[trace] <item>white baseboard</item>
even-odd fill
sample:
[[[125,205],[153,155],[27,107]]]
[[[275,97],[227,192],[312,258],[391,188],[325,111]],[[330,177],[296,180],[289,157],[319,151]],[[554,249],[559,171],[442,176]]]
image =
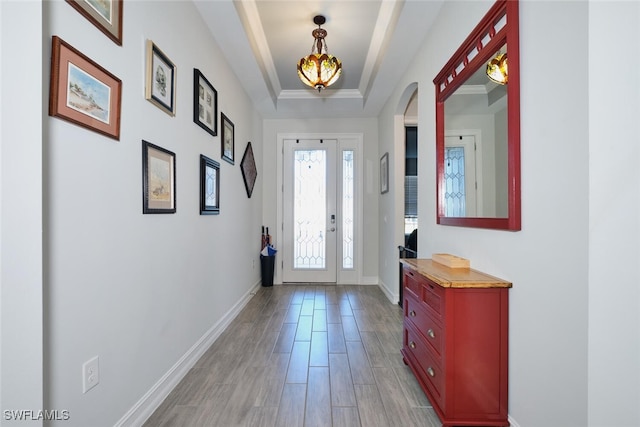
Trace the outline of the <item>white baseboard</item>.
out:
[[[258,282],[215,324],[180,358],[136,404],[116,423],[113,427],[135,427],[143,425],[169,394],[227,327],[237,316],[261,286]]]
[[[508,420],[510,424],[511,427],[520,427],[520,426],[509,414],[508,416]]]
[[[376,276],[363,276],[361,279],[359,284],[366,285],[377,285],[379,284],[378,277]]]
[[[395,292],[390,289],[389,288],[383,281],[380,281],[378,285],[382,291],[385,295],[392,303],[397,304],[399,300],[399,292]]]

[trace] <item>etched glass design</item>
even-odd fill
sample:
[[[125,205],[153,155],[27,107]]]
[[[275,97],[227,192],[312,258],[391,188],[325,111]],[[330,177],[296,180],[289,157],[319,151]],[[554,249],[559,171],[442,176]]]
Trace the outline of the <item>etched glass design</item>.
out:
[[[217,189],[216,180],[216,173],[215,169],[210,167],[206,167],[206,181],[205,179],[206,185],[205,204],[208,206],[217,206],[217,200],[216,187]]]
[[[327,163],[325,150],[296,150],[294,156],[294,269],[324,269],[326,265],[326,249],[325,232],[327,228],[326,219],[326,173]]]
[[[343,269],[350,269],[354,268],[354,153],[351,149],[343,151],[342,179],[343,183],[342,190],[342,234],[343,238],[342,265]]]
[[[445,147],[445,166],[444,170],[445,186],[445,216],[450,217],[466,217],[466,211],[465,163],[464,147]]]

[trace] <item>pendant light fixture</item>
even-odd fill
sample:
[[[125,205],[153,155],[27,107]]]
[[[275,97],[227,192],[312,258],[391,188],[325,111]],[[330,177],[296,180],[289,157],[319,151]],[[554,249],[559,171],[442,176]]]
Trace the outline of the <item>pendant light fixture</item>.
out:
[[[314,38],[311,54],[300,59],[297,65],[297,70],[299,77],[303,83],[320,91],[336,82],[340,76],[342,69],[342,65],[340,60],[332,55],[328,54],[326,40],[327,32],[320,27],[326,22],[325,16],[320,15],[314,17],[313,22],[319,27],[313,30],[312,35]]]
[[[498,54],[487,64],[486,73],[490,80],[494,82],[503,85],[507,85],[508,81],[507,53],[498,52]]]

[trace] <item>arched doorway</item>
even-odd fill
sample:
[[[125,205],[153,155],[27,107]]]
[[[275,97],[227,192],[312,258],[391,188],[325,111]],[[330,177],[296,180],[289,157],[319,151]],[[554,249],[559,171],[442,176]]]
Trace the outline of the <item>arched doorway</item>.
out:
[[[396,241],[401,242],[399,253],[399,257],[417,256],[418,196],[417,186],[418,154],[417,134],[418,130],[418,85],[415,81],[406,87],[397,105],[395,124],[395,152],[399,158],[396,164],[402,172],[396,176],[404,178],[396,180],[396,215],[395,221],[396,227]],[[400,265],[397,288],[399,297],[398,304],[402,306],[403,297],[402,292],[402,266]],[[412,244],[413,249],[406,250]]]

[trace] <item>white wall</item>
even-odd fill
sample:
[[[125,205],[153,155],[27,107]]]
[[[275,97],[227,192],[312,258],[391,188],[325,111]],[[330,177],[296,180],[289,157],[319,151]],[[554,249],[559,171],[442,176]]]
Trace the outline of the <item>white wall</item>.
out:
[[[281,120],[271,119],[263,121],[264,148],[263,203],[263,224],[270,226],[270,233],[274,241],[278,239],[277,214],[277,176],[283,172],[277,169],[277,134],[282,133],[350,133],[363,135],[363,164],[364,168],[363,203],[363,269],[362,274],[366,283],[377,283],[378,269],[377,263],[378,243],[377,204],[379,191],[378,186],[378,144],[377,119],[347,118],[341,119],[321,119],[313,120],[287,119]]]
[[[640,150],[637,125],[640,112],[640,2],[613,2],[589,1],[589,173],[589,362],[589,426],[605,427],[609,426],[630,427],[640,425],[640,170]],[[621,76],[613,77],[607,61],[602,58],[622,58],[626,72]]]
[[[524,1],[520,3],[522,199],[522,232],[508,232],[436,225],[435,183],[435,100],[432,80],[490,7],[492,2],[445,2],[421,51],[390,99],[379,119],[381,151],[394,151],[391,140],[395,110],[405,88],[413,82],[419,84],[419,229],[419,257],[428,257],[435,252],[450,252],[470,259],[473,267],[513,282],[514,286],[510,293],[510,372],[509,413],[515,424],[525,427],[565,426],[587,426],[588,307],[589,285],[588,267],[589,205],[589,121],[588,48],[588,2],[556,2]],[[540,67],[548,62],[551,56],[556,62],[554,69],[565,70],[565,78],[546,78]],[[393,211],[392,198],[381,198],[380,212]],[[396,183],[391,191],[401,191],[400,176],[396,170]],[[391,273],[380,272],[384,280],[391,280]]]
[[[41,102],[43,77],[42,72],[42,6],[40,2],[1,1],[0,6],[0,138],[0,392],[1,425],[42,426],[42,421],[17,421],[8,419],[4,411],[34,409],[43,409],[43,340],[42,305],[43,301],[42,234],[42,118],[46,104]],[[26,32],[24,22],[33,22]],[[19,34],[20,43],[15,42]]]
[[[56,118],[45,119],[45,268],[46,404],[49,408],[69,409],[73,426],[112,426],[162,378],[214,325],[260,281],[259,268],[261,191],[255,191],[251,200],[247,197],[239,166],[247,142],[251,140],[258,165],[257,189],[262,188],[262,142],[260,120],[237,79],[226,63],[193,4],[185,1],[124,2],[124,46],[115,45],[66,2],[45,2],[45,51],[49,54],[50,35],[56,34],[120,78],[123,83],[121,137],[118,142]],[[142,215],[142,139],[176,153],[177,214]],[[220,136],[212,137],[192,121],[193,67],[199,68],[218,91],[218,108],[235,123],[235,166],[220,159]],[[170,117],[144,98],[145,40],[150,38],[177,65],[177,116]],[[202,153],[220,162],[220,216],[199,215],[199,157]],[[100,385],[83,395],[81,385],[81,365],[95,355],[100,356]],[[49,76],[47,63],[42,74]]]

